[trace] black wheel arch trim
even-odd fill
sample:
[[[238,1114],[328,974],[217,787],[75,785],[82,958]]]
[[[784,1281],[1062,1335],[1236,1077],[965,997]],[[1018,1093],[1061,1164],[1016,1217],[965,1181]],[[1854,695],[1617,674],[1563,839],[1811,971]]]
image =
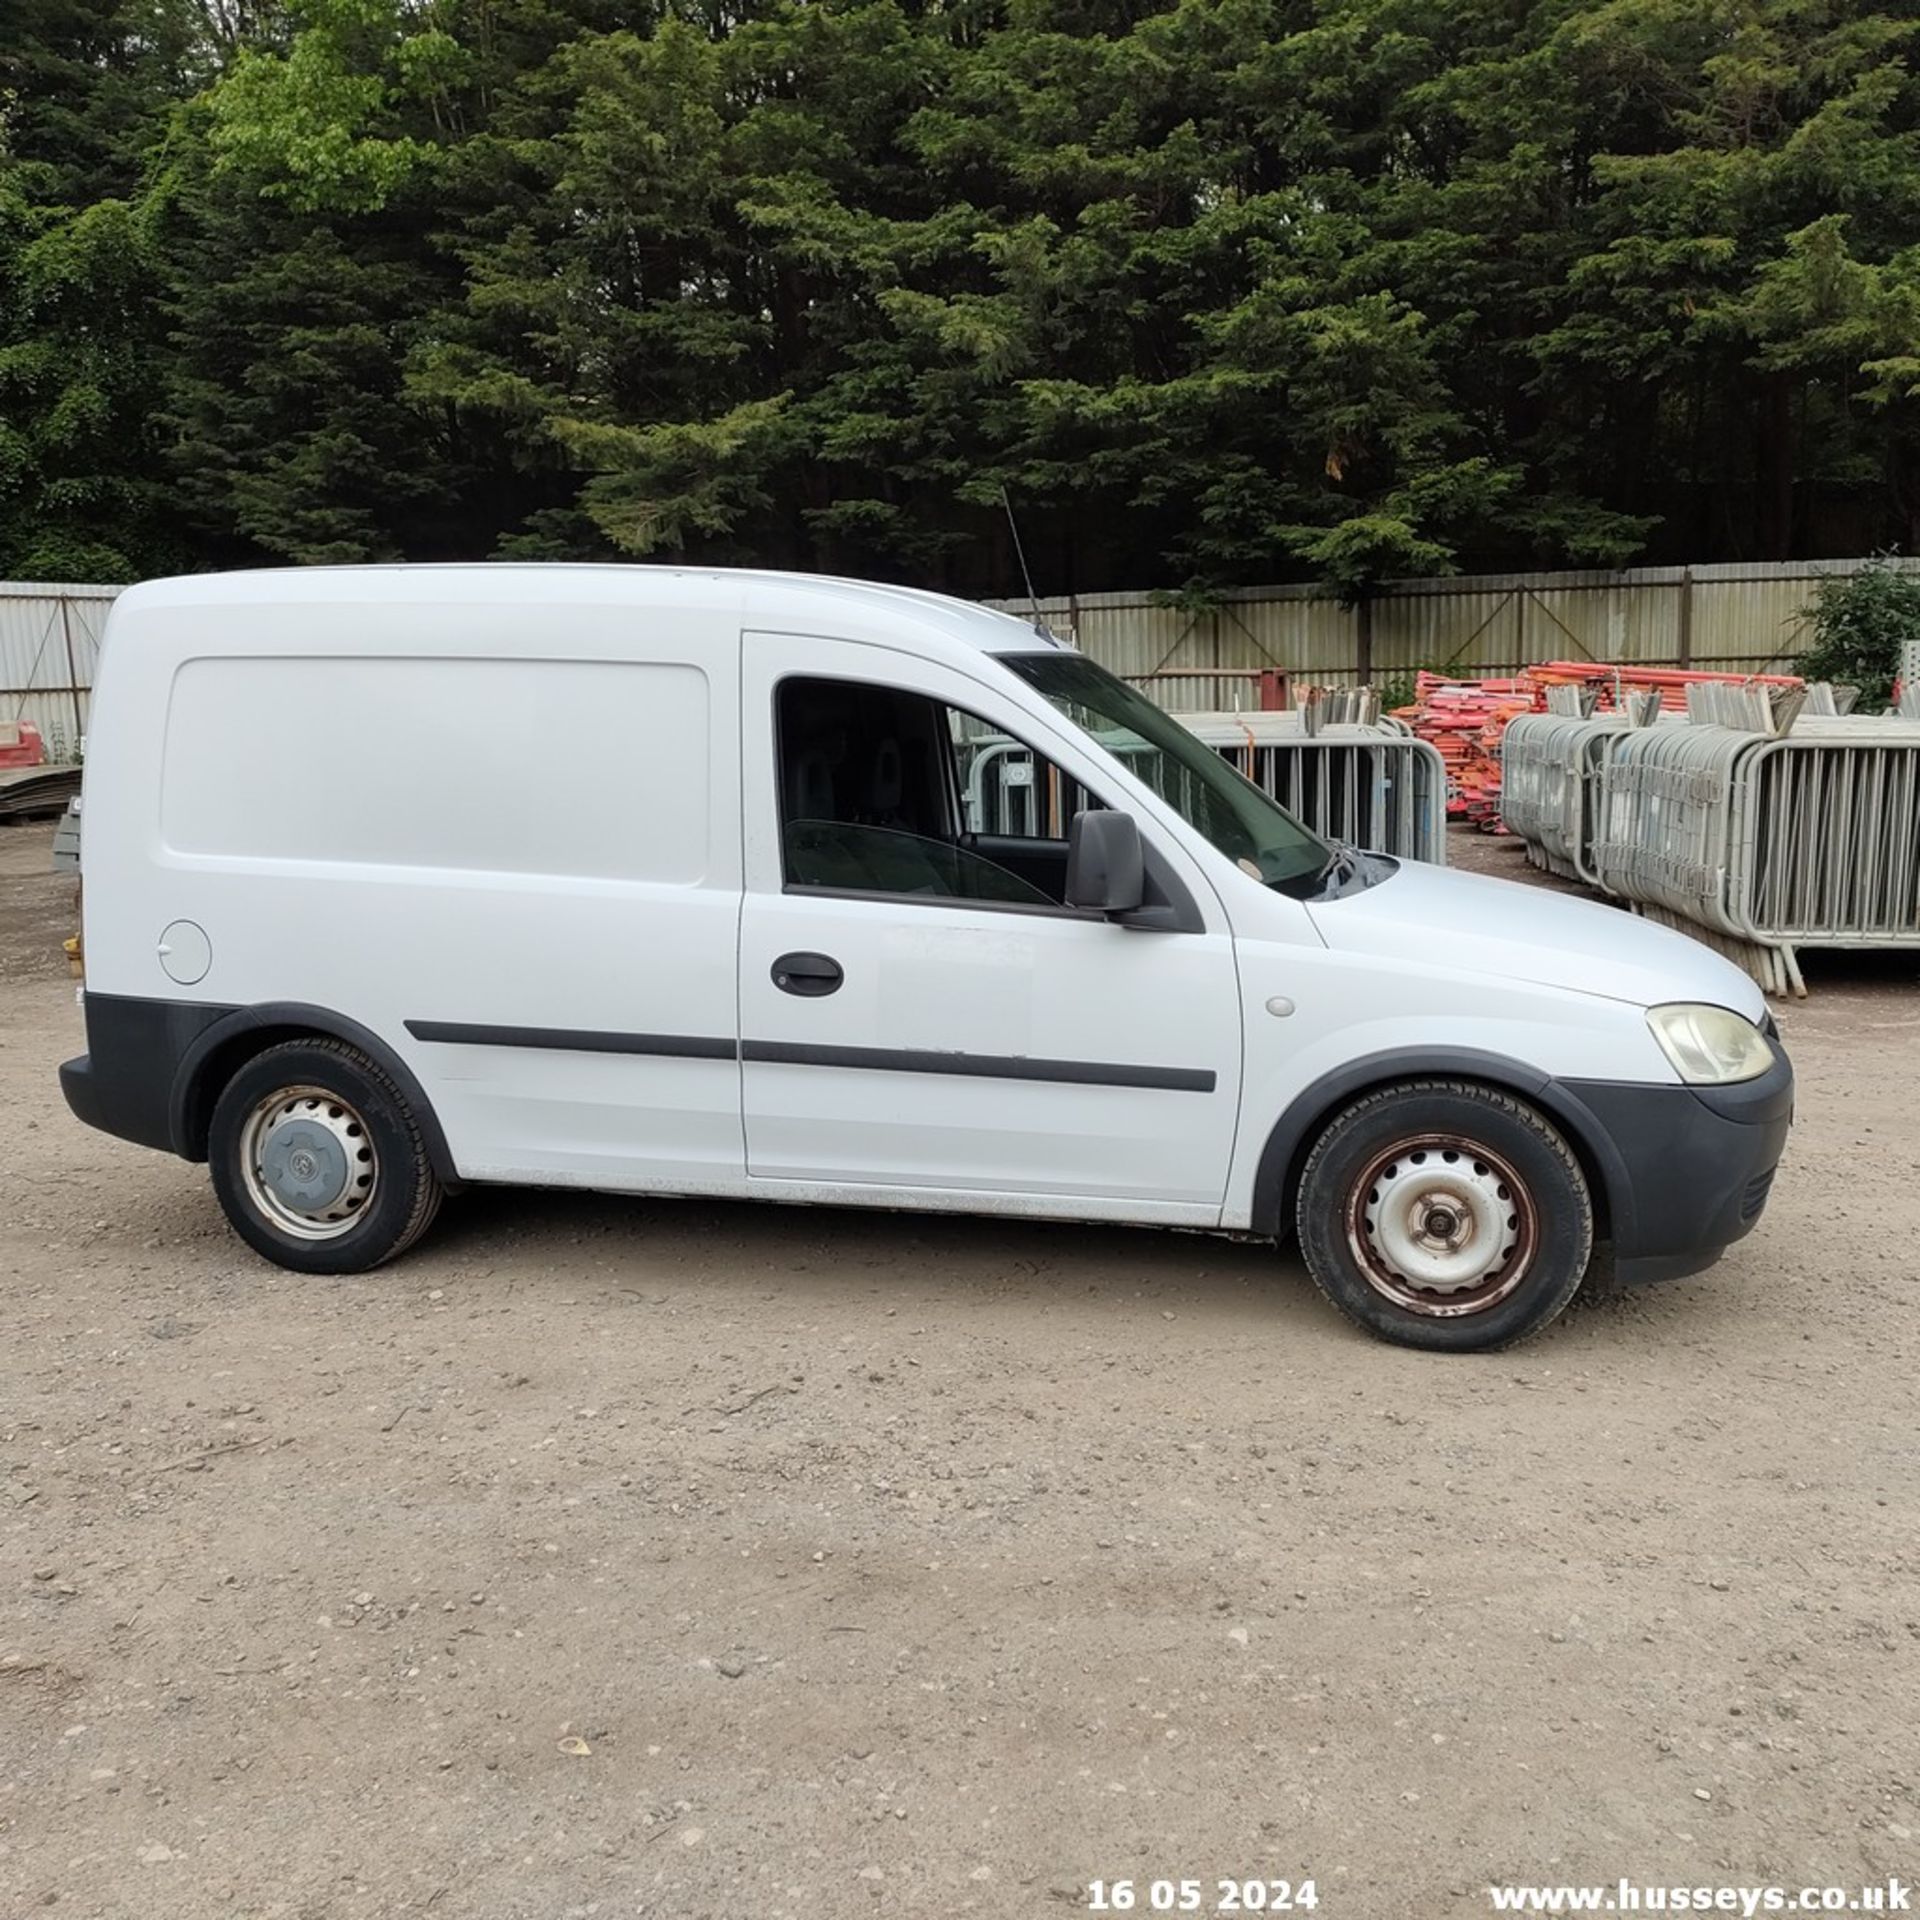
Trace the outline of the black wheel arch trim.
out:
[[[1371,1089],[1409,1080],[1447,1078],[1475,1081],[1528,1100],[1561,1129],[1592,1179],[1597,1238],[1630,1238],[1633,1208],[1631,1182],[1624,1160],[1605,1128],[1565,1082],[1509,1056],[1478,1049],[1424,1048],[1382,1050],[1344,1063],[1308,1086],[1285,1108],[1269,1134],[1255,1173],[1251,1225],[1254,1232],[1280,1237],[1292,1226],[1290,1209],[1309,1144],[1340,1109]]]
[[[202,1076],[212,1057],[238,1039],[282,1028],[343,1041],[366,1054],[400,1087],[416,1119],[434,1173],[450,1191],[461,1185],[437,1114],[417,1077],[388,1043],[362,1024],[332,1010],[306,1003],[272,1002],[236,1009],[203,1030],[183,1053],[175,1074],[170,1100],[170,1128],[173,1152],[192,1162],[206,1158],[205,1130],[195,1105],[203,1097]]]

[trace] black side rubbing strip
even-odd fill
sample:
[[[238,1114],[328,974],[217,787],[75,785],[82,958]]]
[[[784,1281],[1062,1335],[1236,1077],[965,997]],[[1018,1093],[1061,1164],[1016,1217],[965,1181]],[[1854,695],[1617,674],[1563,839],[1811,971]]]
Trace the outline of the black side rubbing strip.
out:
[[[415,1040],[440,1043],[729,1060],[738,1057],[735,1042],[728,1038],[528,1027],[408,1019],[404,1024]]]
[[[1194,1092],[1214,1092],[1217,1075],[1209,1070],[1006,1056],[746,1040],[741,1051],[747,1062],[841,1067],[857,1069]]]
[[[992,1055],[747,1040],[738,1050],[730,1039],[410,1020],[404,1023],[413,1038],[429,1042],[730,1060],[738,1057],[753,1063],[804,1065],[1170,1091],[1213,1093],[1218,1080],[1213,1070]]]

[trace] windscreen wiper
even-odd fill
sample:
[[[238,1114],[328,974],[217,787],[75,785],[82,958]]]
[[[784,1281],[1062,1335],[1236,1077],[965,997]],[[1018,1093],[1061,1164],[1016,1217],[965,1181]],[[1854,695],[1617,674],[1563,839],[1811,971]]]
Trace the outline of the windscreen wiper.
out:
[[[1352,893],[1363,891],[1385,879],[1396,870],[1397,862],[1388,857],[1373,853],[1343,841],[1335,841],[1331,843],[1333,852],[1312,890],[1303,897],[1323,900],[1340,898]]]

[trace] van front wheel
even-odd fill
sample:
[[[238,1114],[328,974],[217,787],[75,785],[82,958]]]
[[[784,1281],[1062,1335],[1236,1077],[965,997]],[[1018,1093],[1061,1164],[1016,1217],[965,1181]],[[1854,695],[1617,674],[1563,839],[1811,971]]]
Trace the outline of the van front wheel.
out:
[[[1501,1348],[1543,1327],[1569,1303],[1582,1281],[1592,1252],[1593,1209],[1584,1173],[1566,1141],[1536,1110],[1511,1096],[1473,1083],[1433,1080],[1376,1090],[1342,1112],[1315,1143],[1302,1173],[1296,1212],[1298,1238],[1311,1276],[1330,1301],[1367,1330],[1400,1344],[1442,1352]]]
[[[283,1267],[307,1273],[342,1274],[369,1270],[397,1256],[416,1240],[436,1214],[442,1195],[414,1117],[398,1087],[372,1060],[344,1042],[320,1038],[277,1044],[241,1066],[215,1103],[209,1138],[210,1171],[217,1196],[234,1230],[255,1250]]]

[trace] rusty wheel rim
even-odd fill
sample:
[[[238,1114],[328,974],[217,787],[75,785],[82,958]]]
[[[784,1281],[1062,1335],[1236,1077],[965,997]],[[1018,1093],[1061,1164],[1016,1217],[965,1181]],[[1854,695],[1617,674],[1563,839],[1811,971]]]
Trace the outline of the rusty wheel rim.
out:
[[[1447,1134],[1420,1134],[1403,1139],[1373,1156],[1349,1189],[1345,1225],[1350,1248],[1367,1285],[1394,1305],[1423,1317],[1450,1318],[1485,1312],[1512,1295],[1530,1272],[1539,1245],[1538,1213],[1530,1192],[1508,1161],[1478,1142]]]

